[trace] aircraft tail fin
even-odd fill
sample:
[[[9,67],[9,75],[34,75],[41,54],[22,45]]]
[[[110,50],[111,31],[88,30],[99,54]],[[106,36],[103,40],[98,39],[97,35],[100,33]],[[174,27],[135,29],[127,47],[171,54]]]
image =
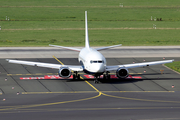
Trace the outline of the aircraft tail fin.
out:
[[[85,11],[85,47],[89,49],[90,45],[89,47],[89,41],[88,32],[88,28],[87,15],[87,11]]]

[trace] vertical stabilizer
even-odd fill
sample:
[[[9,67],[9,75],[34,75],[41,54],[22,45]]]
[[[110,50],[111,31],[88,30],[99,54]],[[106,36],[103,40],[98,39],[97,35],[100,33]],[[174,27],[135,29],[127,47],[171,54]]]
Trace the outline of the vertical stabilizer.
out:
[[[85,47],[89,49],[89,42],[88,33],[88,29],[87,16],[87,11],[85,11]]]

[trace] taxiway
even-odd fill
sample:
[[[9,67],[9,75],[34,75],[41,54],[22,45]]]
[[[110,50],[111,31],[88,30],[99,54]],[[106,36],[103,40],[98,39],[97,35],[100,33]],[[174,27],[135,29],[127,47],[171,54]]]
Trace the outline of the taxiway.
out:
[[[57,75],[58,70],[28,66],[12,64],[6,62],[5,59],[0,59],[0,91],[3,95],[0,95],[0,114],[2,119],[8,120],[12,119],[17,120],[26,118],[27,120],[50,119],[56,120],[57,119],[72,119],[76,120],[87,119],[96,119],[100,120],[119,119],[127,120],[134,119],[166,119],[170,118],[177,119],[180,117],[179,113],[180,109],[180,75],[177,73],[161,65],[131,69],[129,71],[132,76],[141,76],[141,79],[127,79],[121,80],[117,79],[113,79],[105,81],[101,80],[101,83],[95,84],[93,79],[88,79],[81,73],[82,79],[73,81],[72,79],[68,79],[62,80],[63,79],[29,80],[21,80],[20,77],[42,77],[45,75]],[[108,65],[119,64],[133,63],[149,61],[163,60],[163,57],[133,58],[119,58],[116,57],[112,58],[107,58]],[[53,63],[60,63],[53,58],[20,58],[23,60]],[[59,60],[65,64],[72,64],[76,65],[79,64],[77,58],[62,58],[58,57]],[[174,59],[180,61],[178,57],[169,58],[164,59]]]

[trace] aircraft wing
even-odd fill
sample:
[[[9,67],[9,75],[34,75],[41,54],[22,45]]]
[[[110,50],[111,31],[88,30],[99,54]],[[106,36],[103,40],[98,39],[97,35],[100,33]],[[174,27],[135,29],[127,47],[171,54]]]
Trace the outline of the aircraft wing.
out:
[[[6,61],[9,61],[7,62],[12,63],[19,64],[32,66],[41,67],[49,68],[60,69],[60,67],[70,67],[68,68],[74,71],[83,71],[83,68],[80,66],[66,65],[55,64],[47,63],[36,62],[26,61],[16,60],[12,60],[6,59]]]
[[[175,60],[165,60],[163,61],[158,61],[150,62],[138,63],[130,64],[120,65],[108,66],[106,67],[106,71],[109,71],[116,70],[121,67],[129,69],[127,68],[134,68],[148,66],[161,64],[170,63],[174,61]]]

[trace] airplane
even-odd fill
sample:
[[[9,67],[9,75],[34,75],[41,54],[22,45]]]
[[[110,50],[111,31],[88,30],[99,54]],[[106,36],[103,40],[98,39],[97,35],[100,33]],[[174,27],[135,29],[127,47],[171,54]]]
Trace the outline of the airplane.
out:
[[[58,72],[59,76],[65,79],[65,78],[69,78],[72,74],[73,75],[73,79],[80,79],[80,74],[79,76],[78,72],[83,72],[87,74],[93,75],[95,78],[94,82],[97,83],[99,83],[98,78],[102,75],[103,75],[103,79],[110,79],[110,74],[109,76],[110,71],[116,71],[116,75],[119,79],[123,79],[127,77],[128,77],[129,73],[128,69],[130,68],[134,68],[148,66],[161,64],[170,63],[174,61],[175,60],[168,60],[158,61],[139,63],[127,64],[121,65],[117,65],[107,66],[106,60],[105,58],[99,51],[112,48],[115,47],[121,46],[121,44],[117,45],[110,46],[98,48],[95,49],[90,47],[89,42],[88,31],[87,12],[86,10],[85,12],[85,46],[83,49],[79,49],[75,48],[62,46],[52,45],[50,44],[49,46],[57,47],[66,49],[79,52],[79,55],[78,60],[80,64],[81,65],[66,65],[54,64],[37,62],[25,61],[18,60],[14,60],[6,59],[9,63],[21,64],[26,65],[41,67],[58,69],[59,70]]]

